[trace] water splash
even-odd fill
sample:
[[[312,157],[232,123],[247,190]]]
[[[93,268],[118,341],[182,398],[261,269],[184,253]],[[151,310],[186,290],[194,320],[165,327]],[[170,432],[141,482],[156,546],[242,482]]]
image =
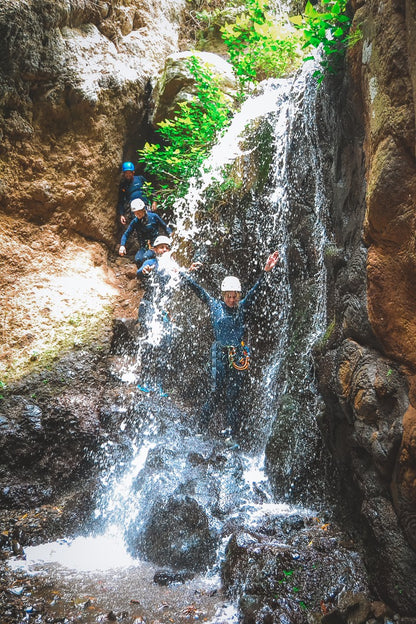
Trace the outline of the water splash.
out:
[[[251,151],[243,146],[244,138],[244,132],[249,124],[278,110],[283,96],[279,87],[287,88],[288,81],[281,81],[269,81],[263,85],[264,92],[257,96],[250,98],[244,102],[239,112],[234,116],[231,124],[215,146],[201,168],[199,176],[190,180],[189,189],[185,197],[178,199],[174,206],[176,217],[176,229],[183,241],[192,241],[200,238],[200,227],[197,222],[196,215],[198,208],[204,204],[204,193],[217,181],[224,181],[224,170],[226,166],[233,163],[237,158],[248,154]],[[205,242],[211,243],[208,232]]]

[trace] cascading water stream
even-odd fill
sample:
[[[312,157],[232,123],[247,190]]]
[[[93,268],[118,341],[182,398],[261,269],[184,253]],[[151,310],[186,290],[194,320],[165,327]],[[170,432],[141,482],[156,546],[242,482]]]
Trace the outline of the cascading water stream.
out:
[[[177,203],[176,234],[182,246],[192,244],[196,258],[221,262],[214,242],[231,228],[230,253],[246,248],[253,258],[245,256],[249,274],[253,275],[272,250],[279,249],[280,265],[270,278],[257,325],[252,332],[259,362],[253,373],[251,410],[245,427],[248,436],[242,450],[226,448],[221,440],[196,435],[197,409],[187,395],[184,399],[173,391],[169,397],[139,396],[135,387],[146,369],[142,359],[147,346],[158,346],[163,327],[155,317],[139,341],[135,365],[123,373],[127,381],[125,411],[119,414],[119,432],[125,442],[127,456],[117,466],[113,455],[114,442],[110,439],[103,450],[104,464],[101,498],[94,516],[102,536],[116,535],[120,551],[120,536],[124,536],[128,551],[164,566],[189,567],[198,573],[209,567],[215,575],[227,541],[234,526],[254,527],[262,516],[292,514],[294,508],[282,503],[274,503],[264,470],[265,447],[270,435],[281,424],[281,411],[288,422],[282,426],[287,432],[283,471],[289,491],[296,478],[301,455],[301,476],[313,462],[317,444],[316,410],[319,402],[311,374],[311,349],[326,325],[325,304],[326,276],[323,258],[326,239],[324,224],[328,207],[321,172],[322,165],[316,143],[315,103],[316,87],[310,67],[305,66],[298,78],[265,83],[260,94],[246,102],[205,164],[201,178],[192,182],[188,195]],[[245,226],[241,226],[242,216],[238,213],[231,224],[199,217],[211,188],[221,182],[223,169],[238,160],[249,162],[254,148],[249,147],[254,133],[266,125],[269,138],[268,148],[273,155],[268,164],[268,180],[259,191],[252,187],[245,198]],[[186,514],[194,515],[203,528],[196,537],[189,526],[188,542],[202,541],[189,553],[178,553],[178,544],[165,544],[167,555],[150,548],[155,524],[163,522],[160,510],[173,514],[179,502],[186,500]],[[181,327],[181,314],[174,325],[183,340],[190,328],[199,325],[198,313],[190,312],[187,324]],[[170,294],[178,296],[177,266],[171,258],[167,266],[173,268]],[[300,405],[300,396],[304,400],[302,412],[280,410],[283,403]],[[303,175],[308,181],[308,199],[298,197]],[[27,549],[27,564],[40,559],[37,548]],[[192,306],[191,299],[180,294],[177,307]],[[185,353],[181,365],[184,376],[191,363]],[[124,553],[120,565],[131,565],[134,561]],[[211,339],[206,336],[200,336],[201,351]],[[59,561],[59,549],[56,545],[52,560]],[[308,225],[306,229],[299,230],[299,222],[307,220]],[[187,555],[197,561],[193,567]],[[210,545],[202,544],[205,536]],[[240,272],[246,269],[240,261]]]

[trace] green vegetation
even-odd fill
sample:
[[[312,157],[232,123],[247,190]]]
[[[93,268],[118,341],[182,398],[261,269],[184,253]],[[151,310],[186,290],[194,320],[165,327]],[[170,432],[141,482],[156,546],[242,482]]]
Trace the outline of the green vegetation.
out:
[[[191,56],[188,62],[188,67],[195,81],[196,94],[192,100],[179,103],[179,109],[173,119],[167,119],[159,124],[159,133],[162,139],[161,143],[147,143],[139,152],[139,162],[145,162],[146,171],[152,174],[160,184],[158,199],[165,208],[171,206],[175,199],[186,192],[189,179],[196,174],[207,156],[211,147],[222,130],[229,124],[233,105],[220,88],[220,79],[195,56]]]
[[[320,64],[323,70],[318,70],[316,74],[321,82],[326,73],[335,74],[339,72],[342,67],[346,49],[356,41],[360,35],[358,31],[353,39],[349,34],[351,23],[351,19],[346,13],[347,0],[321,0],[322,11],[321,7],[316,8],[308,1],[303,15],[291,18],[292,23],[302,31],[305,42],[303,48],[317,47],[322,46],[323,54]],[[305,61],[314,57],[309,56],[304,59]]]
[[[247,93],[247,87],[267,78],[284,76],[300,64],[300,56],[299,52],[301,37],[291,26],[287,19],[278,19],[270,12],[267,0],[247,0],[244,4],[245,10],[237,15],[234,23],[227,23],[221,29],[223,39],[226,44],[234,71],[240,86],[241,94]]]
[[[320,62],[322,69],[315,72],[321,81],[325,73],[335,74],[341,68],[346,47],[353,42],[349,34],[351,19],[346,13],[347,0],[321,0],[317,9],[308,1],[303,15],[291,17],[274,15],[267,0],[187,0],[195,10],[189,12],[198,24],[209,23],[209,29],[217,28],[227,49],[237,82],[236,103],[227,97],[221,88],[220,79],[213,75],[212,71],[195,56],[190,58],[188,67],[194,79],[195,94],[192,100],[178,103],[178,109],[172,118],[159,123],[160,143],[147,143],[138,153],[138,162],[144,163],[146,172],[152,176],[156,187],[155,198],[163,209],[171,208],[177,198],[185,195],[191,178],[197,175],[212,146],[227,126],[237,102],[242,101],[257,83],[263,79],[281,77],[294,70],[302,61],[313,57],[302,58],[301,50],[322,46],[323,56]]]

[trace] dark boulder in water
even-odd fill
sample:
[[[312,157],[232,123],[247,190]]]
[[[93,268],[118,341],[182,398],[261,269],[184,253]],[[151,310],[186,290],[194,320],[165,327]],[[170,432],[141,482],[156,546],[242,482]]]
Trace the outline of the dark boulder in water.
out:
[[[214,563],[217,543],[209,527],[207,516],[202,507],[192,498],[188,496],[176,496],[172,495],[166,500],[158,500],[154,503],[142,528],[136,523],[130,525],[126,535],[128,547],[133,556],[140,556],[160,565],[167,565],[176,570],[181,569],[197,571],[205,570]]]
[[[177,571],[173,571],[168,569],[164,569],[159,571],[155,573],[153,580],[155,583],[161,586],[167,586],[171,584],[180,583],[184,583],[194,577],[194,573],[186,570]]]

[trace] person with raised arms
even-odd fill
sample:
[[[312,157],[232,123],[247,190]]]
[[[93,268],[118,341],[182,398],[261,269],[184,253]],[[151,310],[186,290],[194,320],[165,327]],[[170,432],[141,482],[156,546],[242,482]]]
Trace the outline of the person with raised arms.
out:
[[[215,409],[220,405],[224,405],[226,429],[222,432],[227,436],[234,436],[238,433],[240,426],[241,398],[241,391],[246,378],[250,360],[249,348],[245,342],[247,315],[254,304],[265,274],[271,271],[277,263],[280,254],[276,251],[268,257],[264,267],[264,273],[241,300],[241,282],[236,276],[228,276],[223,279],[221,286],[221,298],[214,298],[202,287],[191,278],[188,273],[183,273],[183,280],[203,303],[208,305],[214,337],[211,353],[212,388],[210,398],[203,407],[201,427],[205,429]],[[193,263],[191,270],[199,269],[200,263]]]

